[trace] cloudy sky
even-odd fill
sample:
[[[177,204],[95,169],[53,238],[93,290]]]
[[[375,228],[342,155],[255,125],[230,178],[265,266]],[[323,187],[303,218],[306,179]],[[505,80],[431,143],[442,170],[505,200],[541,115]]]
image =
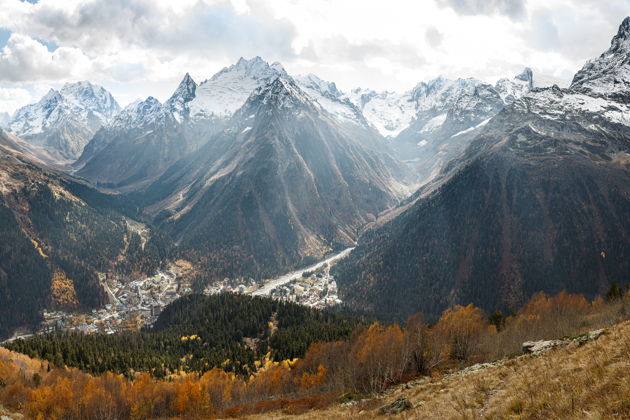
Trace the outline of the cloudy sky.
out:
[[[110,90],[122,105],[151,94],[161,100],[166,99],[187,71],[199,82],[243,56],[249,58],[258,55],[270,62],[279,60],[290,74],[314,73],[325,79],[335,81],[343,91],[359,86],[382,90],[407,90],[419,82],[441,75],[448,77],[475,77],[491,82],[498,78],[519,73],[524,66],[531,66],[539,86],[554,83],[566,86],[585,61],[602,53],[625,16],[630,15],[630,0],[232,0],[0,0],[0,111],[10,111],[36,100],[51,87],[59,87],[66,81],[91,80]]]

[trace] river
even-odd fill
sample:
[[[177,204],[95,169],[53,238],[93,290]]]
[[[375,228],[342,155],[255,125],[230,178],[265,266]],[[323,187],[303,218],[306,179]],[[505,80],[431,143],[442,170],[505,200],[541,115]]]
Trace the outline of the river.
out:
[[[262,287],[251,293],[252,295],[256,296],[269,295],[271,291],[277,287],[290,282],[300,277],[303,272],[316,270],[325,264],[331,264],[347,256],[355,247],[351,247],[333,255],[328,258],[308,267],[288,273],[277,278],[269,281]]]

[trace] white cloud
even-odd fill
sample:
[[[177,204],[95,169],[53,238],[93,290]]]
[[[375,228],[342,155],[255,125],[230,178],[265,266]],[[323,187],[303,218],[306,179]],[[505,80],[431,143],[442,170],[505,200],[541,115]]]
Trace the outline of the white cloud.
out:
[[[502,14],[508,16],[513,19],[520,19],[524,17],[525,13],[525,0],[438,0],[438,4],[445,7],[450,7],[458,13],[466,15],[482,15]]]
[[[427,41],[429,45],[435,47],[439,46],[442,42],[443,38],[443,36],[439,31],[438,29],[432,26],[426,30],[425,36]]]
[[[630,0],[482,0],[389,0],[385,1],[343,0],[41,0],[35,4],[14,0],[0,0],[0,26],[14,33],[0,52],[0,86],[9,87],[11,81],[60,83],[67,80],[89,79],[110,89],[121,103],[150,95],[166,100],[185,72],[190,72],[198,82],[240,58],[259,55],[269,61],[279,61],[293,74],[313,72],[346,90],[359,86],[391,90],[406,90],[420,82],[441,75],[448,77],[475,77],[488,81],[519,73],[525,65],[533,68],[535,79],[566,85],[585,61],[603,52],[630,7]]]
[[[12,113],[16,109],[25,105],[32,102],[33,98],[27,89],[21,88],[6,88],[0,87],[0,112],[5,112]]]
[[[6,17],[0,25],[14,31],[28,33],[34,37],[51,41],[59,45],[70,45],[78,47],[90,55],[111,54],[126,48],[138,48],[156,50],[170,54],[194,53],[198,54],[211,53],[229,54],[232,50],[239,50],[248,55],[277,55],[283,57],[292,56],[291,42],[294,35],[294,28],[290,22],[274,18],[265,3],[250,5],[243,0],[231,2],[226,0],[180,0],[176,1],[136,0],[74,0],[70,1],[42,0],[35,4],[23,3],[18,0],[1,0],[10,4],[4,12]]]
[[[12,33],[7,43],[0,51],[0,79],[6,81],[56,80],[62,78],[66,78],[82,74],[90,68],[90,60],[77,48],[61,47],[51,52],[41,43],[27,36],[16,33]]]

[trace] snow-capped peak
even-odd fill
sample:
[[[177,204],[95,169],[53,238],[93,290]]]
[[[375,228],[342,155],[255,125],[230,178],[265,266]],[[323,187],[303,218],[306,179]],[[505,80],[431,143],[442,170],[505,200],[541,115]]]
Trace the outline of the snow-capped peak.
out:
[[[280,63],[276,62],[270,65],[260,57],[258,56],[248,60],[242,57],[233,65],[224,68],[213,76],[210,81],[217,81],[236,78],[245,79],[251,78],[256,80],[259,79],[267,79],[271,75],[282,74],[286,74],[286,72]],[[206,84],[208,81],[204,81],[202,85]]]
[[[126,106],[115,118],[111,125],[112,127],[120,129],[121,128],[125,129],[139,127],[153,122],[165,115],[166,111],[163,105],[155,98],[150,96],[143,101],[137,100]]]
[[[570,89],[591,95],[604,96],[612,98],[627,96],[630,92],[630,17],[626,17],[621,24],[617,34],[612,38],[610,48],[599,57],[588,61],[584,66],[574,77]]]
[[[298,76],[294,79],[303,87],[317,92],[322,95],[328,97],[332,99],[341,97],[344,94],[338,90],[334,82],[329,82],[321,79],[317,76],[311,73],[312,74]]]
[[[77,106],[91,111],[99,115],[102,120],[108,121],[120,111],[120,107],[116,102],[111,94],[102,87],[94,84],[88,81],[80,81],[73,83],[66,83],[59,92],[67,101],[72,102]]]
[[[336,87],[335,83],[326,81],[313,74],[309,74],[305,76],[298,76],[294,79],[300,87],[305,92],[328,112],[341,122],[350,122],[356,124],[367,126],[367,123],[360,109]]]
[[[246,109],[262,104],[274,109],[292,109],[301,106],[310,106],[321,109],[305,92],[301,90],[292,78],[281,74],[269,83],[254,90],[244,107]]]
[[[395,137],[403,130],[408,127],[416,114],[416,105],[411,96],[411,91],[403,93],[391,92],[386,91],[378,92],[368,89],[354,89],[348,94],[344,96],[360,110],[367,121],[375,127],[380,134],[386,137]]]
[[[196,90],[196,96],[189,104],[190,117],[196,119],[228,118],[243,105],[251,93],[257,88],[265,85],[280,75],[287,75],[283,67],[278,63],[270,65],[258,56],[249,60],[241,58],[234,64],[221,70],[211,78],[199,84]]]
[[[172,112],[175,119],[179,122],[188,117],[189,113],[188,103],[194,99],[196,95],[197,84],[187,72],[184,77],[171,97],[166,101],[165,106]]]
[[[120,107],[110,93],[100,86],[84,81],[72,83],[66,83],[59,91],[52,89],[36,103],[28,105],[16,111],[12,120],[8,125],[10,131],[17,136],[30,136],[42,134],[58,126],[65,121],[72,120],[93,129],[108,122],[120,111]]]

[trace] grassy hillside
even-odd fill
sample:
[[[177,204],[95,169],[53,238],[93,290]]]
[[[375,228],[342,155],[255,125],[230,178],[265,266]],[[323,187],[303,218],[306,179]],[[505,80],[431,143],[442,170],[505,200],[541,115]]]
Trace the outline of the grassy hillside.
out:
[[[312,419],[331,418],[366,419],[383,417],[379,412],[380,408],[400,398],[407,398],[414,407],[389,418],[412,419],[620,419],[630,418],[630,320],[606,329],[605,334],[598,339],[581,346],[576,343],[539,356],[525,355],[507,360],[501,364],[467,374],[437,375],[418,384],[400,387],[385,395],[363,401],[350,407],[335,405],[325,410],[308,412],[296,418]],[[269,413],[246,417],[251,419],[268,418]]]

